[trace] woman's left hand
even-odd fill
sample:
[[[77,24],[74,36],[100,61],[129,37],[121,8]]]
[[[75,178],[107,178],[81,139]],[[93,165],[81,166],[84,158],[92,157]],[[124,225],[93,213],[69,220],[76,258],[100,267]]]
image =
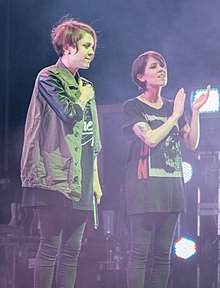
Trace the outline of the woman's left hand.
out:
[[[193,110],[194,110],[198,111],[207,101],[209,97],[211,88],[211,85],[208,85],[207,87],[207,91],[206,93],[202,93],[202,95],[201,95],[194,101],[193,106]]]

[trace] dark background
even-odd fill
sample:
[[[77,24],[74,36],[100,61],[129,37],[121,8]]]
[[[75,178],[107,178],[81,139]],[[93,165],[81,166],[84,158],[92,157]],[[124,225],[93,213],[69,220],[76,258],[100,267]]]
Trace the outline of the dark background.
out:
[[[6,177],[11,178],[16,177],[21,147],[25,117],[36,75],[43,67],[55,63],[57,58],[50,42],[50,32],[53,24],[59,21],[62,16],[67,15],[90,24],[94,27],[98,34],[98,47],[95,60],[89,70],[80,71],[83,75],[93,81],[96,89],[96,97],[98,105],[103,104],[123,103],[126,99],[136,96],[138,92],[131,80],[130,73],[132,62],[139,54],[147,50],[155,50],[161,52],[167,60],[169,81],[162,96],[173,99],[178,89],[183,86],[188,94],[187,105],[189,105],[190,94],[193,89],[204,87],[209,83],[214,87],[219,88],[220,60],[219,56],[220,46],[220,28],[219,21],[220,1],[216,0],[189,1],[163,0],[113,0],[109,1],[103,0],[55,0],[51,1],[47,0],[42,1],[36,0],[0,0],[0,7],[0,50],[1,56],[0,83],[1,111],[0,109],[1,141],[0,177]],[[9,128],[9,135],[4,131],[7,123]],[[10,156],[7,162],[7,151]],[[9,175],[4,175],[10,170]]]
[[[163,91],[163,97],[173,99],[178,89],[183,86],[187,94],[186,109],[189,110],[190,96],[192,90],[205,87],[210,83],[213,87],[220,88],[219,80],[220,70],[220,28],[219,21],[220,1],[216,0],[186,0],[182,1],[172,0],[113,0],[109,1],[103,0],[43,0],[0,0],[0,53],[1,57],[0,74],[0,95],[1,99],[0,112],[0,179],[10,179],[13,186],[12,191],[20,190],[19,167],[25,118],[36,75],[43,67],[55,63],[57,58],[50,42],[50,32],[53,25],[66,15],[91,24],[98,33],[98,46],[95,59],[90,69],[81,71],[82,75],[90,79],[95,84],[97,105],[122,104],[126,99],[134,97],[139,93],[131,80],[130,73],[133,60],[141,53],[147,50],[156,50],[163,54],[168,63],[168,84]],[[121,120],[119,112],[106,114],[104,118],[103,141],[104,174],[103,179],[107,192],[103,203],[104,207],[117,205],[118,193],[124,183],[124,170],[123,166],[126,156],[126,150],[125,143],[120,130]],[[201,150],[218,150],[219,119],[202,120]],[[189,154],[191,158],[195,155]]]
[[[82,70],[81,74],[92,81],[95,85],[97,104],[102,105],[119,104],[135,96],[139,93],[131,80],[130,73],[133,60],[140,54],[148,50],[154,50],[162,53],[168,63],[168,85],[163,90],[163,97],[173,99],[179,88],[184,87],[187,93],[186,110],[189,111],[191,91],[200,88],[204,88],[209,84],[220,89],[219,77],[220,73],[220,25],[219,21],[220,5],[220,0],[89,0],[0,0],[0,52],[1,57],[0,70],[0,179],[10,179],[11,183],[10,190],[1,184],[0,203],[12,201],[21,192],[19,176],[19,166],[22,144],[25,118],[36,75],[44,67],[56,62],[57,58],[50,42],[50,33],[52,26],[64,16],[69,16],[92,25],[98,34],[98,46],[95,59],[89,70]],[[103,119],[103,178],[104,185],[103,209],[114,209],[119,210],[123,196],[124,174],[124,164],[126,157],[126,146],[120,130],[121,120],[119,111],[106,114]],[[211,156],[202,163],[198,163],[196,153],[190,153],[183,149],[183,155],[186,160],[195,164],[194,181],[187,185],[188,213],[188,219],[182,220],[183,232],[187,231],[188,235],[196,235],[196,223],[197,187],[200,180],[206,181],[203,185],[205,195],[209,190],[216,191],[216,187],[211,187],[210,180],[216,186],[217,176],[217,171]],[[211,153],[219,149],[220,138],[219,117],[202,118],[201,125],[201,140],[198,152],[207,151]],[[209,242],[214,242],[215,234]],[[211,192],[211,198],[215,198]]]
[[[174,99],[176,93],[180,87],[184,87],[187,93],[186,110],[190,111],[190,99],[191,91],[200,88],[204,88],[209,84],[220,89],[219,77],[220,73],[220,27],[219,22],[220,0],[183,0],[128,0],[43,0],[0,0],[0,53],[1,57],[0,74],[0,95],[1,99],[0,112],[0,179],[11,179],[10,193],[1,193],[0,198],[4,194],[12,200],[20,189],[19,166],[23,137],[24,122],[36,75],[43,67],[53,64],[58,60],[50,42],[50,32],[53,25],[66,15],[90,24],[94,27],[98,35],[98,46],[95,59],[89,70],[81,70],[81,74],[95,83],[97,105],[119,104],[135,96],[139,93],[131,80],[130,73],[133,60],[141,53],[147,50],[156,50],[163,54],[168,63],[168,84],[163,91],[163,96],[170,99]],[[102,184],[104,188],[103,207],[111,209],[119,205],[119,194],[124,184],[124,164],[126,157],[126,145],[120,129],[121,123],[120,109],[113,113],[104,113],[102,135],[104,147],[102,154],[103,159]],[[218,136],[220,129],[218,124],[219,118],[202,119],[200,150],[217,151],[220,143]],[[184,156],[192,161],[197,156],[183,150]]]

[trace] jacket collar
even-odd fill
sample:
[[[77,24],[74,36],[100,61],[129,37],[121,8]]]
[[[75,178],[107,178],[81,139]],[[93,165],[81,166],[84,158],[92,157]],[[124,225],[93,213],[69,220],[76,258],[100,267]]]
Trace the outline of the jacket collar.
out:
[[[55,65],[56,69],[57,67],[60,72],[61,69],[62,73],[62,76],[65,80],[67,83],[71,83],[71,85],[75,85],[73,86],[78,87],[78,83],[77,82],[80,76],[78,70],[74,78],[73,74],[70,71],[63,63],[60,58],[59,58],[56,64]]]

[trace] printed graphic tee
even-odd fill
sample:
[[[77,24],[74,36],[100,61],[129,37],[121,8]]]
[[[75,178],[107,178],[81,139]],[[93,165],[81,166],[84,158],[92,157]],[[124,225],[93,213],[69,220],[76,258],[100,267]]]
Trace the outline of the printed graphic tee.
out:
[[[162,141],[156,147],[151,148],[135,135],[132,128],[137,122],[144,122],[148,124],[151,129],[155,129],[159,127],[172,115],[173,109],[173,102],[163,98],[163,106],[159,109],[154,108],[136,98],[127,101],[123,107],[123,125],[122,130],[129,142],[129,150],[126,168],[126,192],[127,208],[128,214],[132,214],[148,212],[178,212],[185,211],[185,206],[184,187],[182,165],[182,159],[180,147],[181,130],[187,122],[185,116],[181,117],[178,123]]]
[[[82,171],[82,195],[80,201],[76,202],[77,201],[72,201],[73,208],[83,210],[93,210],[93,182],[94,160],[94,147],[93,126],[93,122],[89,105],[86,105],[84,112],[84,127],[82,137],[82,155],[81,159]]]

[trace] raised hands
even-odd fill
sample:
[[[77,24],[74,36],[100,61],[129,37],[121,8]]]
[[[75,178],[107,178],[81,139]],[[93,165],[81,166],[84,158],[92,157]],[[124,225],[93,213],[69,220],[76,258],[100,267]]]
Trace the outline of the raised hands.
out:
[[[194,101],[193,106],[193,110],[198,111],[207,101],[209,97],[211,88],[211,85],[208,85],[207,88],[207,92],[205,93],[203,93]]]
[[[185,102],[186,96],[184,89],[185,88],[181,88],[177,93],[174,101],[173,114],[172,116],[176,119],[178,120],[178,119],[183,115]]]

